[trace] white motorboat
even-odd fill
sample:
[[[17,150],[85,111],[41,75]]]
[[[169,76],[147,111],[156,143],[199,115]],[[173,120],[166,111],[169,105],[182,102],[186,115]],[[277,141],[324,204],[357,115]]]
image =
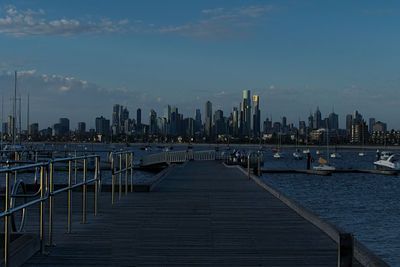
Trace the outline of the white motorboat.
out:
[[[272,156],[276,159],[279,159],[284,157],[282,153],[278,152],[277,152]]]
[[[307,147],[307,149],[304,149],[303,152],[305,154],[310,153],[310,151]]]
[[[334,158],[338,159],[342,157],[340,153],[336,152],[334,152],[330,154],[331,159],[332,158]]]
[[[293,152],[293,155],[294,159],[299,160],[300,160],[304,157],[297,151]]]
[[[361,157],[366,156],[366,152],[360,152],[357,154]]]
[[[400,170],[400,155],[398,154],[393,154],[386,159],[381,159],[377,161],[374,162],[376,169],[387,170]]]
[[[318,151],[317,149],[316,154],[319,155],[320,153],[319,149]]]

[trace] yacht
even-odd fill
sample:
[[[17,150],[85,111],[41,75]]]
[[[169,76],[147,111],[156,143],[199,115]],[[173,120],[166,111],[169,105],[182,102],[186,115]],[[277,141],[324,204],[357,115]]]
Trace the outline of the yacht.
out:
[[[336,152],[334,152],[330,154],[331,159],[332,158],[334,158],[338,159],[342,157],[340,153]]]
[[[400,170],[400,155],[398,154],[393,154],[388,157],[389,158],[383,159],[382,158],[379,160],[374,162],[376,169],[385,170]]]
[[[293,155],[294,159],[299,160],[301,160],[303,157],[300,153],[299,151],[295,151],[294,153],[293,151]]]

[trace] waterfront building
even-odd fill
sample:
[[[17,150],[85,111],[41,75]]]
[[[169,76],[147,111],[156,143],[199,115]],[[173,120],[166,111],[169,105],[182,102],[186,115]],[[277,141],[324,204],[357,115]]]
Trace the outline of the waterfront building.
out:
[[[110,120],[105,119],[102,115],[101,117],[97,117],[95,120],[95,128],[96,134],[105,135],[103,136],[107,136],[109,135],[110,127]]]
[[[152,108],[149,114],[149,134],[153,134],[151,135],[157,134],[157,115],[156,113]]]
[[[59,120],[60,130],[59,135],[69,135],[70,129],[70,122],[68,118],[60,118]]]
[[[377,121],[373,126],[373,132],[381,132],[386,133],[387,131],[387,124],[380,121]]]
[[[193,137],[195,132],[194,130],[195,120],[192,118],[186,118],[183,120],[184,124],[183,122],[184,127],[185,135],[189,137]]]
[[[299,121],[299,134],[301,135],[305,135],[306,133],[306,122],[304,121]]]
[[[375,118],[369,118],[369,129],[370,135],[373,131],[373,127],[375,123]]]
[[[347,114],[346,117],[346,130],[348,133],[349,135],[351,132],[352,124],[353,120],[353,116],[351,114]]]
[[[328,121],[328,128],[331,129],[335,130],[339,129],[339,118],[338,114],[337,114],[333,112],[329,114]]]
[[[28,134],[30,136],[34,137],[38,136],[39,132],[39,124],[37,123],[33,123],[29,125]]]
[[[139,107],[136,112],[136,130],[137,134],[141,134],[143,133],[142,130],[142,125],[141,114],[141,110]]]
[[[310,114],[308,118],[308,127],[310,130],[314,129],[314,122],[313,124],[314,120],[313,116],[310,110]]]
[[[361,119],[361,121],[357,121],[353,119],[353,121],[351,133],[351,143],[360,144],[365,140],[367,140],[368,136],[369,136],[368,127],[365,121]]]
[[[210,138],[212,134],[212,103],[209,101],[207,101],[205,107],[205,127],[204,125],[205,135],[206,137]]]
[[[202,122],[200,109],[196,109],[195,114],[195,126],[194,131],[199,133],[201,132]]]
[[[223,115],[223,111],[221,110],[216,110],[214,115],[215,131],[215,135],[226,134],[226,129],[225,120]]]
[[[80,135],[85,135],[86,131],[86,123],[84,122],[78,122],[77,134]]]
[[[274,122],[273,125],[273,133],[281,133],[282,129],[282,126],[280,122]]]

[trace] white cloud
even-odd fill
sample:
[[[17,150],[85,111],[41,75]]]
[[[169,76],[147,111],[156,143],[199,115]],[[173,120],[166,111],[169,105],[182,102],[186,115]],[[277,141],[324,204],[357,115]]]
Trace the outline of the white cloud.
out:
[[[128,30],[129,20],[124,19],[117,22],[114,22],[107,18],[96,21],[83,21],[76,19],[63,18],[49,21],[44,17],[45,13],[42,9],[36,10],[19,10],[14,6],[8,6],[3,14],[0,13],[0,34],[4,34],[16,36],[39,35],[66,35],[89,34],[94,34],[107,33],[105,34],[121,33]]]
[[[265,6],[253,6],[236,8],[229,10],[221,8],[202,10],[205,17],[196,21],[179,25],[171,25],[157,28],[153,31],[163,34],[176,34],[184,36],[215,38],[219,39],[224,38],[234,38],[243,35],[247,35],[252,28],[260,24],[260,20],[267,14],[277,9],[270,5]]]

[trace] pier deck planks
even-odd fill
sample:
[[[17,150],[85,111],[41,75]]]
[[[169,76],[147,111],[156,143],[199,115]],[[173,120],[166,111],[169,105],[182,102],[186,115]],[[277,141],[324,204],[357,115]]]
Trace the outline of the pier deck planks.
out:
[[[88,201],[88,224],[79,224],[80,208],[74,208],[73,234],[66,234],[66,224],[57,221],[65,221],[65,205],[56,205],[55,228],[54,241],[57,247],[47,248],[51,252],[47,257],[37,253],[25,266],[63,266],[72,265],[87,266],[112,265],[116,266],[169,265],[200,265],[215,266],[219,265],[240,266],[337,266],[337,244],[317,228],[306,221],[282,203],[234,168],[227,168],[217,162],[189,162],[184,165],[175,167],[151,193],[130,193],[115,203],[114,207],[110,208],[110,192],[102,192],[98,215],[95,219],[91,213],[92,195]],[[79,196],[75,201],[74,206],[78,206]],[[57,199],[62,203],[66,200]]]

